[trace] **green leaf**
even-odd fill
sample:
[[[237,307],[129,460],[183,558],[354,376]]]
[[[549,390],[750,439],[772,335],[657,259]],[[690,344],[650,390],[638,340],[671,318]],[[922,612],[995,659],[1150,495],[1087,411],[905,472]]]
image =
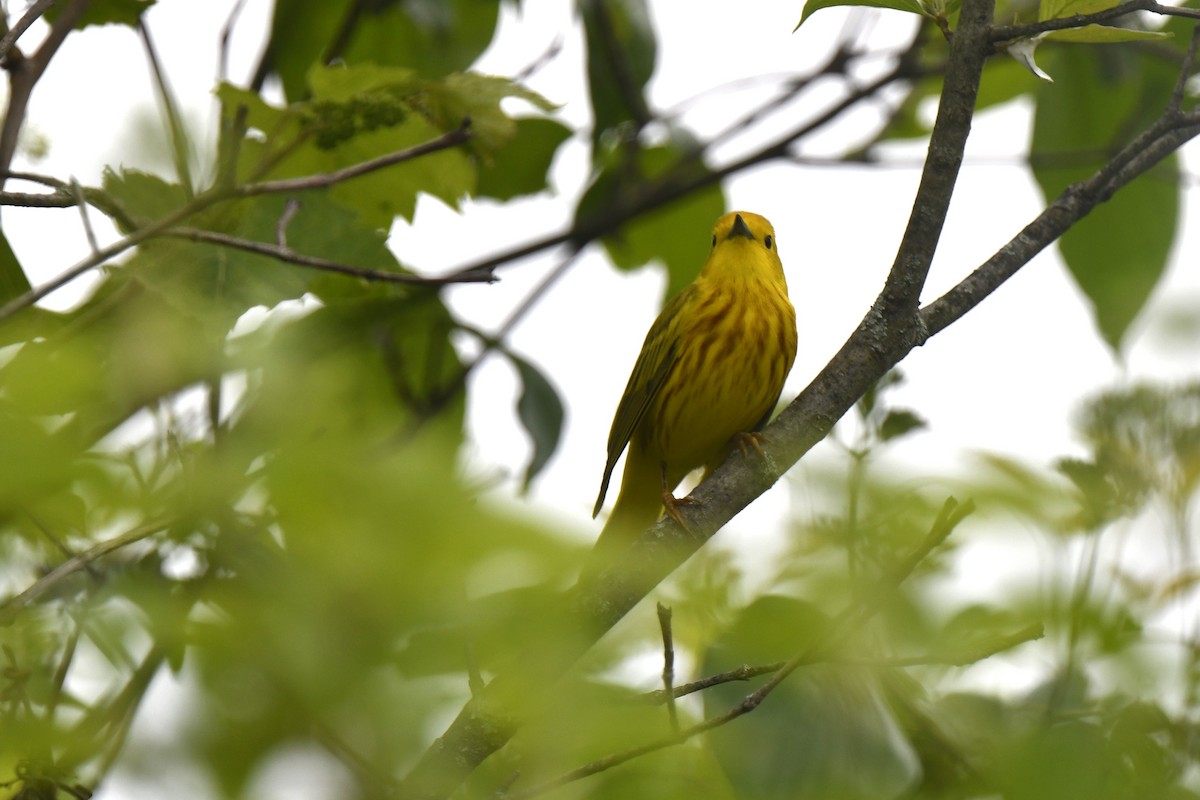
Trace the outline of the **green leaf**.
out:
[[[497,150],[490,163],[481,167],[475,194],[505,201],[521,196],[539,193],[548,187],[548,172],[558,147],[572,136],[572,130],[552,119],[534,117],[516,119],[516,133],[511,142]]]
[[[1049,40],[1076,43],[1113,43],[1129,41],[1158,40],[1171,38],[1173,34],[1166,32],[1137,30],[1092,24],[1083,27],[1049,32],[1043,37],[1043,41]]]
[[[521,491],[527,491],[533,479],[540,473],[556,450],[563,430],[564,410],[559,394],[539,369],[526,360],[506,351],[508,357],[517,369],[522,385],[516,408],[519,419],[533,442],[533,454],[524,474]]]
[[[794,30],[799,28],[813,13],[825,8],[848,6],[866,7],[896,10],[924,16],[929,16],[927,10],[919,0],[807,0],[800,19]]]
[[[79,21],[75,26],[76,30],[91,26],[111,24],[120,24],[132,27],[136,26],[141,17],[157,0],[91,0]],[[58,3],[51,6],[45,15],[47,21],[53,22],[67,4]]]
[[[661,261],[667,269],[668,281],[663,297],[668,298],[679,292],[695,278],[707,257],[711,244],[709,233],[714,222],[725,210],[724,194],[719,184],[715,183],[706,188],[688,193],[684,198],[639,216],[623,225],[616,233],[604,237],[602,242],[614,265],[623,270],[637,269],[655,260]],[[629,148],[619,147],[581,199],[577,212],[577,222],[603,217],[632,202],[662,181],[677,180],[706,172],[708,168],[698,161],[691,162],[687,145],[671,144],[635,151],[633,164],[627,163]]]
[[[435,78],[468,68],[491,43],[498,18],[499,0],[413,0],[372,4],[331,3],[323,0],[277,0],[268,50],[275,73],[282,79],[286,97],[293,102],[307,97],[309,72],[313,67],[336,61],[357,67],[371,64],[406,68],[425,78]]]
[[[285,300],[301,298],[320,278],[334,279],[331,274],[240,249],[207,243],[164,239],[145,243],[125,268],[133,274],[215,335],[223,335],[243,313],[256,306],[272,307]],[[392,272],[401,271],[393,254],[386,248],[386,233],[364,222],[361,215],[318,192],[304,193],[285,231],[289,248],[298,253],[352,266]],[[252,242],[273,243],[288,198],[278,195],[269,195],[230,202],[198,216],[196,226]],[[337,275],[337,282],[361,288],[361,280]]]
[[[10,246],[4,233],[0,230],[0,305],[5,303],[29,291],[32,287],[20,264]]]
[[[708,733],[707,740],[742,798],[876,798],[901,796],[913,778],[909,750],[888,710],[880,702],[875,671],[850,664],[815,663],[798,670],[755,710],[754,736],[746,736],[727,724]],[[699,675],[713,675],[744,665],[764,665],[787,658],[819,641],[830,625],[824,611],[811,603],[769,594],[754,601],[704,657]],[[750,690],[741,682],[718,685],[703,693],[707,717],[715,716],[737,706]],[[768,740],[778,746],[762,747]]]
[[[1115,0],[1042,0],[1039,6],[1039,21],[1062,18],[1093,13],[1114,7],[1119,3]]]
[[[161,218],[183,206],[188,200],[188,195],[181,186],[166,181],[158,176],[136,170],[114,171],[106,168],[103,175],[103,189],[115,199],[134,224],[142,224]]]
[[[424,114],[421,98],[441,84],[415,79],[410,70],[372,65],[313,68],[310,73],[313,100],[283,108],[275,108],[224,85],[219,91],[229,116],[239,104],[246,103],[250,124],[266,136],[240,142],[238,174],[243,181],[321,175],[428,142],[447,132]],[[474,188],[476,170],[469,153],[457,147],[429,153],[334,185],[328,193],[341,204],[358,212],[367,226],[388,229],[397,214],[411,220],[419,193],[434,195],[453,207]],[[408,107],[411,113],[401,113],[398,104]]]
[[[889,441],[903,436],[914,431],[927,427],[927,423],[918,413],[904,409],[894,409],[888,411],[880,426],[880,438],[884,441]]]
[[[607,3],[590,0],[580,4],[585,32],[589,89],[594,119],[594,142],[599,143],[606,134],[634,120],[642,120],[646,115],[645,89],[655,69],[657,41],[650,14],[645,0],[615,0]]]
[[[550,111],[555,107],[542,96],[506,78],[470,72],[450,74],[443,80],[430,82],[426,87],[421,100],[434,122],[445,130],[456,129],[466,119],[470,119],[472,135],[469,146],[486,160],[516,134],[516,122],[501,110],[501,101],[514,96],[544,111]]]
[[[1046,68],[1056,81],[1039,86],[1032,143],[1034,174],[1048,202],[1070,185],[1089,176],[1105,162],[1108,156],[1156,119],[1166,103],[1175,82],[1171,67],[1146,54],[1123,49],[1061,48],[1049,54]],[[1091,302],[1099,330],[1113,349],[1118,350],[1128,329],[1163,274],[1177,230],[1180,188],[1174,176],[1176,160],[1173,155],[1152,171],[1135,180],[1071,228],[1059,241],[1059,248],[1077,284]]]

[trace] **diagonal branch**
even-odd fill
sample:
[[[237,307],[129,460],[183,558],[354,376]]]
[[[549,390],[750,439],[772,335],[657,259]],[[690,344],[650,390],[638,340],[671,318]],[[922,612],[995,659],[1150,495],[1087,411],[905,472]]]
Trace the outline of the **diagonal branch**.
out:
[[[1138,11],[1144,11],[1166,16],[1176,16],[1200,20],[1200,9],[1164,5],[1152,0],[1129,0],[1116,6],[1088,14],[1079,14],[1068,17],[1045,20],[1034,23],[994,27],[991,31],[990,37],[993,42],[1002,43],[1047,32],[1084,27],[1093,24],[1103,24]]]
[[[89,6],[91,0],[68,0],[36,52],[28,58],[23,57],[10,43],[4,57],[4,68],[9,74],[9,98],[3,121],[0,125],[0,187],[14,158],[30,98],[35,87],[47,68],[51,59]],[[49,7],[38,3],[18,23],[18,28],[22,24],[30,24]],[[32,15],[35,8],[39,10],[37,15]]]
[[[651,742],[599,759],[528,790],[507,795],[512,800],[526,800],[567,784],[612,768],[641,756],[681,744],[699,735],[727,724],[755,710],[785,680],[799,668],[825,659],[839,647],[845,639],[855,633],[891,599],[892,593],[910,576],[917,566],[945,541],[962,520],[975,510],[971,501],[960,504],[953,498],[948,498],[924,540],[900,563],[881,579],[880,590],[854,603],[838,615],[823,633],[778,668],[767,682],[725,712]]]
[[[332,172],[295,178],[259,182],[244,185],[235,190],[235,196],[244,197],[273,193],[285,193],[324,188],[397,164],[453,147],[466,142],[472,135],[470,118],[464,118],[459,127],[436,138],[403,150],[391,153]]]
[[[424,143],[331,172],[291,179],[253,183],[231,188],[218,186],[203,192],[176,210],[133,231],[112,244],[94,252],[47,283],[21,294],[0,307],[0,322],[39,301],[126,250],[157,236],[165,235],[192,216],[232,197],[245,197],[271,193],[286,193],[326,187],[399,163],[455,146],[471,137],[470,121],[465,119],[459,128]],[[124,222],[123,213],[107,196],[92,190],[84,190],[83,194],[93,205]],[[439,280],[442,284],[490,280],[490,275],[474,276],[453,275]],[[57,198],[65,192],[57,185],[55,195],[32,195],[25,199],[46,198],[46,205],[57,205]],[[55,185],[55,180],[21,175],[27,179]],[[13,198],[12,193],[1,193],[0,201]],[[63,205],[74,205],[78,200],[73,199]],[[318,266],[311,262],[305,266]]]
[[[686,530],[667,518],[650,529],[614,567],[601,573],[594,582],[574,588],[565,611],[581,630],[577,641],[564,644],[557,663],[538,664],[545,685],[632,608],[645,595],[741,509],[769,488],[787,468],[830,430],[835,422],[889,369],[923,340],[916,303],[944,218],[954,180],[953,174],[923,177],[917,204],[892,274],[874,307],[830,364],[768,430],[767,459],[732,458],[693,494],[696,503],[685,507]],[[483,695],[472,699],[401,784],[400,798],[440,798],[448,796],[484,759],[504,745],[520,726],[513,709],[495,698],[510,698],[518,676],[501,675]],[[926,174],[936,169],[957,172],[969,128],[983,63],[993,49],[988,33],[995,0],[965,0],[952,44],[938,120],[931,137]],[[789,136],[761,154],[762,159],[786,156],[793,136]],[[881,87],[905,74],[901,66],[881,80]]]
[[[485,275],[430,277],[358,267],[300,253],[284,245],[275,245],[238,237],[214,231],[176,226],[162,234],[167,237],[207,243],[253,253],[303,267],[350,276],[373,282],[396,283],[409,285],[434,286],[471,282],[493,282],[496,278]]]

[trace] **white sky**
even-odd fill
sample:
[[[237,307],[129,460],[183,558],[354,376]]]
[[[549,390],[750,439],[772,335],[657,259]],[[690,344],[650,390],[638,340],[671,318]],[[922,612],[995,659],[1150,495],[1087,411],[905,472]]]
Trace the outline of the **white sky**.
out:
[[[929,419],[931,430],[908,438],[894,453],[927,473],[956,474],[966,453],[981,450],[1009,454],[1039,467],[1075,450],[1068,423],[1081,398],[1127,374],[1181,380],[1196,378],[1200,361],[1196,338],[1169,348],[1155,335],[1164,314],[1188,297],[1194,312],[1200,305],[1200,232],[1185,222],[1170,270],[1133,334],[1124,369],[1116,363],[1095,331],[1088,309],[1055,253],[1045,253],[974,311],[904,361],[908,384],[894,397]],[[516,387],[511,368],[494,358],[474,378],[471,394],[471,469],[512,476],[495,494],[544,516],[585,541],[599,532],[599,522],[590,519],[612,413],[661,294],[662,278],[653,270],[618,275],[593,247],[512,334],[511,346],[542,367],[567,401],[567,429],[559,451],[526,500],[512,499],[529,451],[513,412]],[[919,145],[894,148],[909,169],[811,168],[772,164],[730,179],[726,185],[731,207],[761,212],[775,223],[800,327],[800,353],[783,397],[794,396],[852,332],[883,281],[906,221],[924,152]],[[655,108],[672,108],[712,87],[744,77],[793,73],[818,63],[847,16],[839,10],[824,10],[792,34],[802,3],[732,4],[727,2],[652,3],[660,40],[659,69],[650,93]],[[153,90],[135,34],[113,26],[72,36],[34,95],[27,132],[48,138],[50,153],[43,161],[16,166],[94,184],[118,153],[130,167],[140,162],[122,147],[129,109],[153,109]],[[1015,166],[1028,143],[1029,109],[1009,106],[979,117],[925,297],[931,300],[975,267],[1040,211],[1041,199],[1027,169],[993,164],[998,157]],[[396,224],[391,243],[403,262],[421,271],[437,273],[567,226],[587,173],[585,143],[575,141],[561,152],[553,170],[556,195],[503,206],[470,203],[462,216],[433,200],[420,203],[415,225]],[[500,34],[477,68],[506,76],[522,70],[561,35],[564,50],[529,83],[557,104],[572,127],[587,124],[582,43],[567,2],[526,0],[521,15],[505,10]],[[217,40],[232,0],[159,0],[148,21],[176,93],[205,131],[213,129]],[[85,255],[88,249],[74,211],[4,209],[5,230],[35,284],[46,280]],[[448,293],[454,312],[484,329],[496,327],[556,261],[550,257],[505,267],[499,284],[457,287]],[[779,486],[718,537],[770,553],[772,520],[789,510],[789,493]],[[270,10],[269,0],[249,0],[232,51],[230,77],[240,82],[249,74]],[[705,135],[762,95],[729,91],[700,99],[684,119]],[[876,13],[871,46],[886,47],[902,40],[910,22],[897,12]],[[820,111],[829,91],[818,91],[788,108],[762,130],[775,131]],[[719,152],[727,159],[751,147],[760,130]],[[1195,187],[1186,193],[1183,221],[1197,215]],[[1194,142],[1184,161],[1192,174],[1200,170]],[[837,129],[836,137],[862,135],[854,121]],[[838,138],[812,143],[811,152],[831,151]],[[708,238],[705,228],[678,234]],[[78,296],[64,291],[59,306]]]

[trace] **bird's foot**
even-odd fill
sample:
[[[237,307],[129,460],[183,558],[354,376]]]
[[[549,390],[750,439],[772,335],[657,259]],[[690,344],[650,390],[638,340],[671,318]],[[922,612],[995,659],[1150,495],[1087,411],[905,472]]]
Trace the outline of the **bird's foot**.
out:
[[[685,523],[679,510],[681,506],[699,505],[699,502],[688,496],[681,498],[675,498],[671,491],[664,489],[662,497],[663,507],[664,514],[669,517],[684,530],[690,532],[689,526]]]
[[[741,432],[734,434],[733,441],[740,451],[743,458],[749,458],[751,449],[769,471],[775,472],[775,465],[772,459],[762,446],[767,438],[762,432]]]

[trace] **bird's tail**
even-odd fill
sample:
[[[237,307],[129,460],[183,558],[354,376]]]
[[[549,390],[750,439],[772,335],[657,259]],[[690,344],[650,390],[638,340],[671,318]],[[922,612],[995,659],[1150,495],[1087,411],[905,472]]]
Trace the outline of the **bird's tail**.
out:
[[[584,567],[581,579],[590,579],[611,565],[640,537],[642,533],[657,521],[662,512],[662,490],[661,475],[658,469],[638,469],[637,463],[626,467],[617,501]]]

